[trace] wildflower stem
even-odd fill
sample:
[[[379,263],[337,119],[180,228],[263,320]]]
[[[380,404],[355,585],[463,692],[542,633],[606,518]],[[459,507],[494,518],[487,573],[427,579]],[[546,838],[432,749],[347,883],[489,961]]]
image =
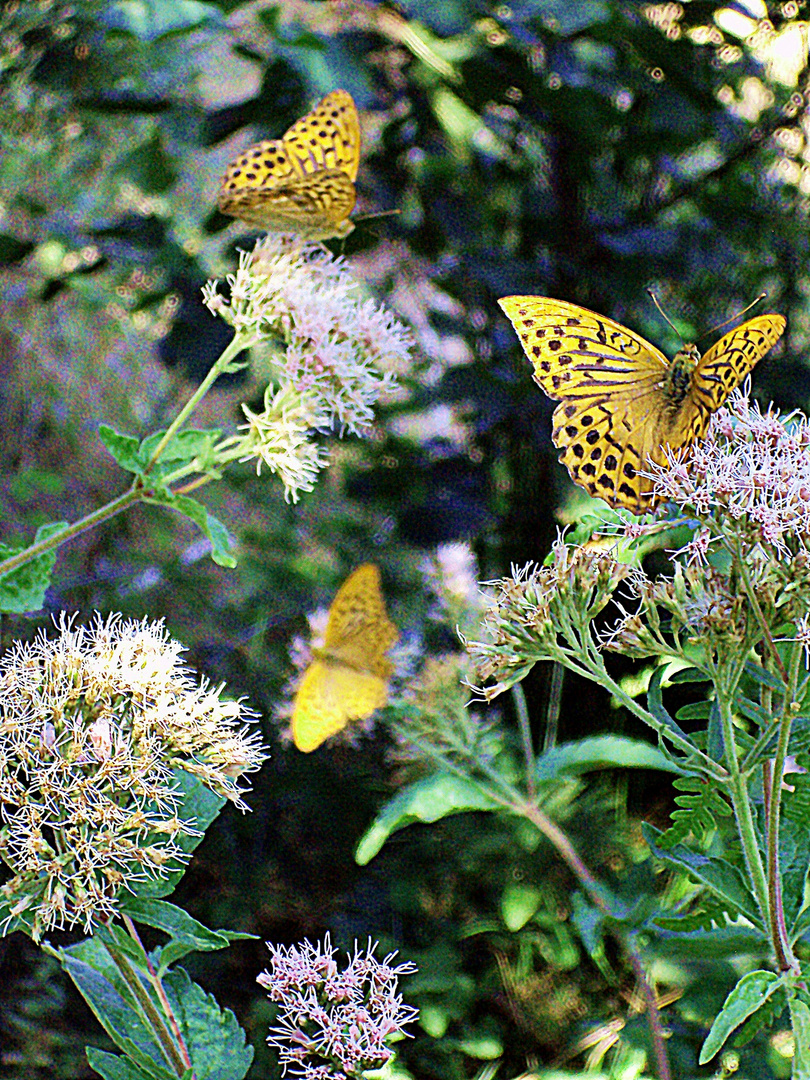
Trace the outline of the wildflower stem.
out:
[[[195,391],[169,426],[163,437],[155,448],[145,469],[146,476],[151,471],[165,448],[222,372],[227,369],[233,359],[251,344],[241,335],[236,333]]]
[[[546,728],[544,733],[543,748],[544,753],[553,748],[556,744],[561,703],[562,689],[565,672],[565,667],[556,661],[552,667],[548,706],[547,711]]]
[[[161,981],[148,955],[144,949],[135,925],[127,914],[123,914],[123,920],[129,934],[143,952],[147,968],[150,974],[150,982],[163,1007],[163,1011],[173,1032],[175,1043],[178,1048],[187,1069],[191,1067],[191,1059],[178,1023]]]
[[[31,560],[57,548],[67,541],[111,518],[142,499],[144,492],[142,487],[134,485],[129,490],[101,507],[70,525],[67,525],[63,531],[30,546],[0,563],[0,577],[10,573]]]
[[[758,600],[749,571],[738,541],[732,548],[732,553],[735,563],[735,567],[743,584],[748,600],[775,664],[786,687],[789,681],[788,675],[771,634],[770,628],[765,618]]]
[[[779,735],[775,759],[766,765],[767,852],[769,908],[771,933],[779,970],[799,973],[798,962],[792,952],[785,923],[781,887],[781,874],[779,862],[779,839],[781,802],[785,761],[792,724],[795,687],[798,677],[801,647],[794,643],[790,664],[790,680],[783,702],[782,715],[779,721]]]
[[[526,772],[526,783],[528,796],[530,800],[534,801],[536,794],[535,776],[536,764],[533,746],[528,711],[525,697],[521,684],[517,683],[511,688],[511,692],[517,714],[523,750]]]
[[[628,935],[626,946],[629,958],[645,1000],[648,1021],[656,1062],[657,1074],[660,1080],[670,1080],[671,1075],[658,1005],[654,991],[646,975],[636,943],[636,935]]]
[[[183,1077],[191,1065],[185,1046],[181,1049],[176,1045],[172,1033],[144,987],[126,955],[109,941],[105,941],[105,946],[118,971],[142,1009],[143,1015],[161,1046],[165,1057],[178,1077]]]
[[[768,884],[759,849],[746,780],[740,769],[729,693],[720,672],[715,670],[713,675],[723,734],[725,754],[728,765],[728,785],[749,878],[764,923],[768,926],[769,916]]]

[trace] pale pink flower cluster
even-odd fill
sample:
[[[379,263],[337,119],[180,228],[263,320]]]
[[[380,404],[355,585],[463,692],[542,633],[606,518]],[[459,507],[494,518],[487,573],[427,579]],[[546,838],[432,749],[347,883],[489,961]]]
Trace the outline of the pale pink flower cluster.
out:
[[[408,363],[412,342],[410,333],[385,309],[363,296],[344,259],[333,255],[320,245],[306,244],[289,235],[271,234],[259,241],[252,252],[241,252],[237,273],[229,276],[230,302],[217,293],[215,283],[208,283],[203,291],[206,305],[235,328],[248,345],[277,339],[285,348],[278,358],[279,385],[291,385],[314,400],[316,412],[325,414],[342,429],[358,434],[367,433],[373,421],[373,407],[383,392],[392,389],[394,381],[390,370]]]
[[[374,956],[375,945],[369,944],[364,953],[357,948],[344,969],[340,970],[333,956],[336,952],[327,933],[323,945],[308,942],[286,948],[268,943],[271,954],[271,970],[263,972],[256,980],[269,991],[270,1000],[278,1004],[278,1024],[272,1029],[267,1041],[278,1050],[283,1076],[288,1072],[305,1080],[344,1080],[381,1067],[392,1058],[393,1052],[385,1040],[403,1032],[404,1025],[418,1019],[418,1010],[404,1004],[397,990],[398,977],[416,972],[416,966],[409,962],[393,965],[394,952],[381,961]]]
[[[742,392],[735,392],[712,419],[706,439],[695,445],[686,462],[673,453],[667,465],[650,464],[649,474],[655,481],[655,491],[662,497],[699,516],[708,516],[716,511],[750,529],[752,541],[765,543],[780,555],[810,546],[810,424],[805,415],[796,412],[784,418],[771,406],[765,414]],[[700,536],[688,554],[691,561],[701,561],[706,555],[706,536]]]

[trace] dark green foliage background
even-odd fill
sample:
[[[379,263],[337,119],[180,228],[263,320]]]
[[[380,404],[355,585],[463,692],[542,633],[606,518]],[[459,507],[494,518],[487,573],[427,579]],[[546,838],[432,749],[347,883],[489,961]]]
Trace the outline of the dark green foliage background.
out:
[[[189,650],[189,663],[259,708],[272,757],[256,778],[249,816],[226,810],[201,845],[175,899],[206,924],[257,933],[261,940],[194,958],[184,966],[245,1025],[258,1054],[251,1077],[278,1075],[263,1042],[272,1011],[254,981],[267,959],[262,940],[287,943],[328,930],[343,949],[371,937],[420,965],[404,992],[426,1021],[401,1048],[404,1062],[419,1077],[461,1078],[499,1057],[501,1077],[552,1064],[585,1067],[576,1040],[598,1025],[625,1018],[620,1047],[645,1046],[646,1029],[626,1003],[634,978],[611,945],[598,962],[586,955],[571,922],[571,882],[549,848],[489,815],[469,815],[399,833],[367,868],[356,867],[352,848],[395,785],[384,729],[357,749],[327,747],[306,758],[279,742],[271,714],[289,674],[288,643],[352,568],[366,559],[380,563],[392,614],[413,646],[453,647],[451,634],[428,629],[423,560],[440,542],[467,539],[478,555],[482,580],[544,555],[560,521],[581,505],[550,443],[551,410],[495,301],[504,294],[528,292],[566,298],[624,321],[672,354],[680,342],[647,300],[653,286],[682,335],[692,341],[767,290],[766,307],[789,317],[784,341],[753,373],[756,396],[784,408],[808,406],[808,206],[802,154],[806,69],[791,87],[773,81],[749,51],[716,28],[716,2],[685,3],[676,36],[644,16],[645,5],[608,0],[517,0],[510,4],[413,0],[388,10],[376,4],[92,2],[5,4],[0,19],[6,56],[0,80],[2,324],[0,541],[23,540],[43,522],[78,517],[120,491],[125,483],[94,438],[99,421],[142,436],[164,423],[228,338],[200,303],[200,285],[235,264],[235,233],[215,207],[218,176],[245,139],[277,136],[326,91],[345,86],[369,120],[358,185],[362,213],[397,208],[400,214],[358,225],[344,251],[377,295],[414,326],[418,347],[405,398],[380,412],[377,440],[334,445],[335,468],[295,507],[284,504],[277,483],[246,468],[203,496],[239,539],[240,566],[229,572],[195,556],[188,525],[147,506],[91,532],[60,552],[46,611],[3,620],[2,645],[32,636],[55,610],[161,617]],[[26,1078],[90,1076],[80,1048],[106,1042],[70,988],[27,940],[0,939],[0,1060],[6,1075]],[[665,828],[672,795],[659,781],[617,781],[569,793],[566,826],[591,867],[634,896],[657,888],[639,836],[641,816]],[[728,959],[695,955],[667,960],[684,996],[666,1012],[675,1075],[698,1075],[697,1048],[735,975]],[[616,729],[643,735],[588,684],[564,682],[560,739]],[[257,401],[261,384],[248,376],[213,389],[207,422],[234,425],[243,395]],[[515,884],[538,888],[539,914],[518,933],[506,930],[499,905]],[[721,103],[757,78],[773,93],[755,117],[741,119]],[[763,1037],[739,1052],[745,1075],[773,1075],[781,1068]],[[540,738],[549,672],[535,669],[525,685]],[[775,29],[807,15],[802,4],[768,7]],[[695,26],[713,29],[702,45],[686,33]]]

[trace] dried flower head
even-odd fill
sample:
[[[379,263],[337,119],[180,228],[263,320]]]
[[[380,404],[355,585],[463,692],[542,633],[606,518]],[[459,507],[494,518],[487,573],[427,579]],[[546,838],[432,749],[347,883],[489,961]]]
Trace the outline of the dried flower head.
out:
[[[418,1010],[404,1004],[396,989],[399,976],[415,973],[416,967],[411,962],[392,965],[396,953],[389,954],[382,962],[374,956],[375,945],[369,944],[364,954],[357,947],[344,970],[339,970],[328,933],[322,946],[308,941],[286,948],[268,943],[271,954],[271,969],[262,973],[256,980],[269,991],[270,1000],[278,1004],[278,1024],[272,1029],[267,1041],[278,1050],[283,1075],[289,1072],[306,1080],[343,1080],[383,1066],[394,1054],[385,1041],[403,1031],[404,1026],[418,1018]]]
[[[42,632],[32,643],[18,643],[0,661],[0,856],[14,876],[0,888],[0,905],[5,908],[4,929],[23,912],[36,937],[50,928],[82,924],[86,931],[115,912],[118,891],[180,867],[189,858],[176,843],[178,835],[195,835],[194,822],[180,819],[182,795],[172,774],[178,768],[198,778],[203,785],[245,809],[238,777],[258,768],[265,755],[256,735],[248,735],[243,725],[250,713],[240,702],[221,700],[222,688],[193,680],[178,658],[183,647],[169,637],[161,623],[126,621],[115,615],[74,629],[71,618],[60,617],[54,639]]]
[[[272,340],[283,342],[285,351],[277,359],[278,382],[311,397],[316,414],[355,434],[367,434],[373,420],[373,407],[382,392],[393,388],[393,375],[379,373],[408,362],[412,336],[387,310],[360,296],[360,289],[344,261],[317,245],[307,245],[288,235],[270,234],[258,242],[252,252],[241,252],[236,274],[228,276],[230,302],[224,302],[210,281],[202,291],[209,310],[225,319],[249,345]]]

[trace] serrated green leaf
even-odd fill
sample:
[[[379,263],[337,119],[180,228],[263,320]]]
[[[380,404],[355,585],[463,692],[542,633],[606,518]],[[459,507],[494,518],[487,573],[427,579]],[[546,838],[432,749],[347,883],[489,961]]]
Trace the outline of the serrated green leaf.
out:
[[[57,555],[57,547],[28,561],[0,577],[0,612],[19,614],[37,611],[44,607],[46,590],[50,584],[51,576]],[[43,525],[37,529],[33,542],[35,544],[58,535],[69,527],[66,522],[56,522]],[[13,557],[31,545],[13,547],[0,543],[0,560]]]
[[[646,822],[642,822],[642,829],[644,837],[656,857],[674,868],[688,873],[691,878],[707,888],[732,910],[741,914],[760,930],[764,930],[755,899],[748,889],[739,870],[723,859],[700,854],[679,843],[664,850],[659,844],[662,832]]]
[[[380,811],[372,824],[360,840],[355,853],[355,860],[360,865],[366,865],[379,851],[390,835],[402,828],[414,823],[431,823],[453,814],[481,810],[490,811],[502,809],[500,805],[472,782],[441,773],[432,776],[414,783],[401,790]]]
[[[657,917],[652,920],[655,926],[660,928],[655,944],[656,954],[676,961],[692,959],[700,960],[761,953],[767,956],[770,947],[767,936],[753,927],[738,925],[725,925],[696,929],[691,926],[692,920],[688,916],[671,918]],[[680,923],[686,924],[689,928],[680,929]]]
[[[189,496],[173,494],[164,491],[143,498],[145,502],[168,507],[181,513],[193,520],[211,543],[211,558],[216,564],[233,569],[237,564],[236,559],[231,553],[231,538],[225,526],[206,509],[204,505]]]
[[[599,769],[612,768],[648,768],[680,774],[684,771],[667,758],[660,750],[641,740],[615,735],[606,735],[587,738],[557,746],[538,758],[536,765],[536,778],[538,782],[547,782],[563,774],[577,774]]]
[[[713,1023],[700,1052],[699,1063],[703,1065],[710,1061],[720,1050],[731,1033],[750,1016],[763,1006],[770,996],[778,990],[782,984],[779,976],[769,971],[759,970],[746,974],[728,995],[720,1012]]]
[[[253,1048],[247,1044],[245,1033],[230,1010],[222,1010],[214,998],[193,982],[183,969],[177,968],[169,972],[162,982],[179,1023],[188,1049],[195,1080],[243,1080],[253,1060]]]
[[[255,939],[257,935],[223,930],[215,931],[209,929],[186,913],[183,909],[162,900],[127,896],[120,905],[120,913],[128,915],[135,921],[161,930],[170,935],[171,939],[160,951],[160,969],[161,973],[180,958],[194,951],[215,951],[227,947],[234,940]]]

